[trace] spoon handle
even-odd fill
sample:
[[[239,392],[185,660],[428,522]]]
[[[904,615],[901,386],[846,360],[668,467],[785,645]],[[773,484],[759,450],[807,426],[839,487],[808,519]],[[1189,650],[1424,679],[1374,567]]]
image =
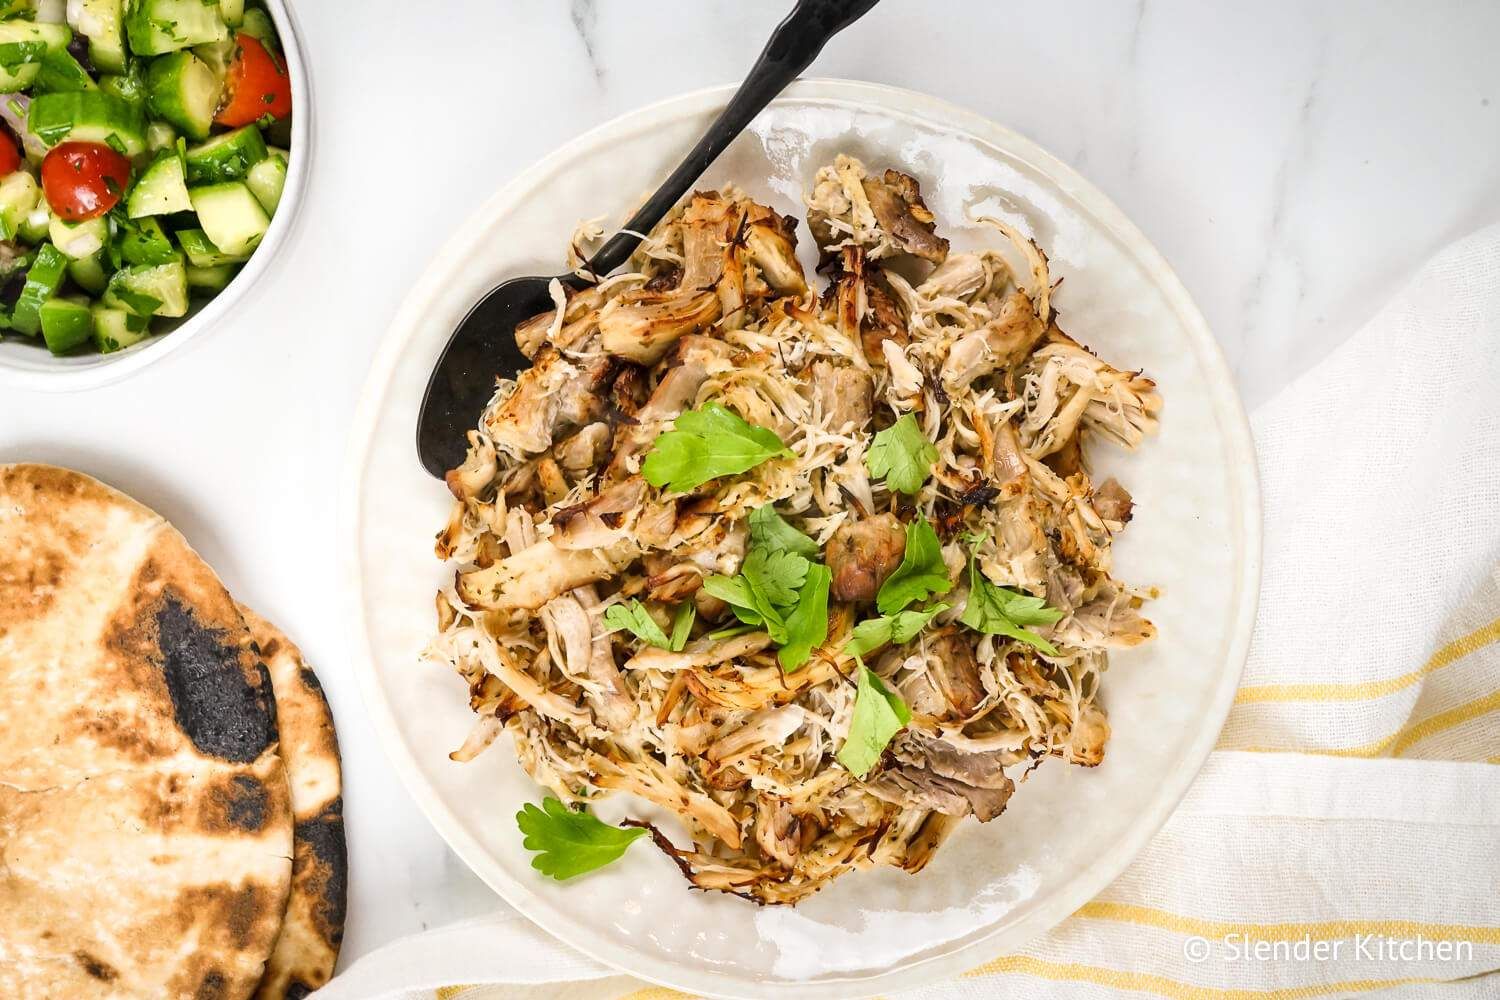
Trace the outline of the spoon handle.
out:
[[[588,261],[589,270],[603,277],[625,262],[641,240],[635,233],[646,233],[683,197],[714,160],[747,127],[757,114],[811,64],[830,38],[871,9],[879,0],[801,0],[778,26],[734,97],[683,161],[635,215]]]

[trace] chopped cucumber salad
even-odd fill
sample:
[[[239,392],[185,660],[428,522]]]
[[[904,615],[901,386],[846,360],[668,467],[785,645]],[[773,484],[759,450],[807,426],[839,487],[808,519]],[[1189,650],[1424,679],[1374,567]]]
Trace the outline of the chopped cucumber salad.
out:
[[[288,176],[291,86],[271,18],[264,9],[238,0],[0,0],[0,335],[34,340],[55,354],[120,351],[147,338],[157,318],[182,318],[195,298],[211,297],[226,287],[266,234]]]

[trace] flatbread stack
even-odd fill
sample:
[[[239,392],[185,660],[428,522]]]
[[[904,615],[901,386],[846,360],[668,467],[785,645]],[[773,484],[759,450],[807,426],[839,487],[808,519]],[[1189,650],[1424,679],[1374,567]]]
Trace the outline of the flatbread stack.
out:
[[[155,513],[87,476],[46,465],[0,465],[0,998],[126,998],[226,1000],[304,996],[330,976],[342,929],[345,870],[337,749],[326,701],[294,648],[257,617],[252,625],[186,539]]]

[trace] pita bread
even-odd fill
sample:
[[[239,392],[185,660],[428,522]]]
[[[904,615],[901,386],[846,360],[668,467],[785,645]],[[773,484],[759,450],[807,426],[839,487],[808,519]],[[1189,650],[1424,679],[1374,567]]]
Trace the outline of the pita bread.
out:
[[[272,625],[241,604],[240,609],[271,678],[277,705],[280,749],[289,777],[295,826],[291,891],[281,930],[255,1000],[296,1000],[327,983],[333,973],[344,929],[347,876],[347,863],[342,812],[340,757],[332,715],[318,679],[294,645]]]
[[[277,935],[290,883],[292,844],[290,791],[277,747],[275,707],[268,675],[252,649],[250,635],[229,594],[178,532],[152,511],[87,476],[48,465],[0,465],[0,995],[9,998],[179,998],[239,1000],[253,991]]]

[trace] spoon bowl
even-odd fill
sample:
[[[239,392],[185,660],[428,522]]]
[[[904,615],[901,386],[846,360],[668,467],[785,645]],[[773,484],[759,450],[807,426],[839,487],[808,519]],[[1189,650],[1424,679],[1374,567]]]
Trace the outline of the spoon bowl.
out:
[[[511,376],[531,366],[514,342],[515,326],[554,306],[548,291],[551,279],[536,276],[511,279],[488,293],[465,317],[451,337],[430,378],[418,419],[417,444],[421,465],[437,479],[464,461],[467,436],[493,395],[495,374]],[[778,26],[734,97],[683,161],[636,214],[589,261],[585,272],[603,278],[626,261],[642,237],[686,194],[699,177],[760,112],[812,62],[830,38],[872,8],[879,0],[801,0]],[[583,280],[572,274],[557,279],[575,289],[583,287]]]

